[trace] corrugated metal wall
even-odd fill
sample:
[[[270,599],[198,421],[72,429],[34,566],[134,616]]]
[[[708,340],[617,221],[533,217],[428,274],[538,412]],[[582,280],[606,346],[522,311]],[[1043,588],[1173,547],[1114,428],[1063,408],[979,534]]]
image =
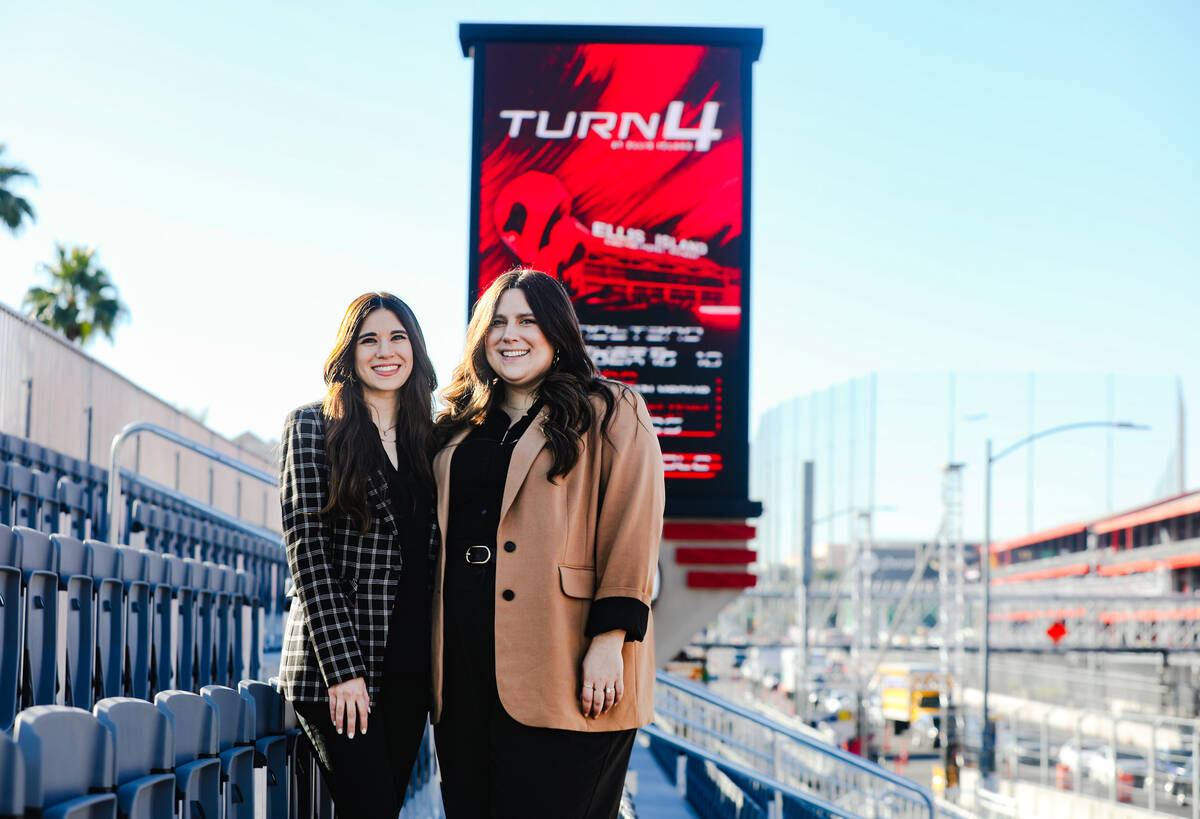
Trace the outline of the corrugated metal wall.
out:
[[[0,431],[25,438],[69,456],[107,468],[112,439],[128,422],[143,421],[154,423],[274,475],[277,465],[221,436],[108,368],[54,333],[0,303]],[[151,479],[255,524],[277,530],[281,527],[277,490],[156,437],[142,434],[124,445],[121,464]],[[91,440],[88,452],[89,410],[91,417]]]

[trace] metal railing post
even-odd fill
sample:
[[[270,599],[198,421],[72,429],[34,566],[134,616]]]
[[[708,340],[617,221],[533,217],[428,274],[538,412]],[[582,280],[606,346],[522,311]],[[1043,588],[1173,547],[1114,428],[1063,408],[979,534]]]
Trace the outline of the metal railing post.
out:
[[[1109,786],[1109,796],[1111,801],[1117,802],[1118,789],[1117,785],[1119,777],[1118,756],[1118,720],[1114,715],[1111,719],[1111,744],[1112,766],[1112,774]]]
[[[1157,770],[1157,731],[1162,719],[1155,719],[1151,725],[1150,734],[1150,752],[1147,759],[1147,770],[1146,787],[1148,791],[1148,807],[1151,812],[1155,812],[1156,808]]]

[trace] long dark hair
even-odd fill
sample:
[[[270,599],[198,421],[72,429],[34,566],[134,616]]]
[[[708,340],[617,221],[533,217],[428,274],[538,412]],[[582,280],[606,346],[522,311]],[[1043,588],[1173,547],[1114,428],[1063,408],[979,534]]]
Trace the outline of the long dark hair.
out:
[[[599,420],[602,433],[606,430],[616,399],[611,385],[615,383],[600,377],[586,350],[575,311],[566,292],[557,280],[542,272],[526,268],[518,268],[501,275],[489,286],[476,303],[468,327],[464,355],[443,395],[447,405],[437,419],[439,437],[445,440],[454,430],[466,425],[480,425],[503,394],[502,382],[487,361],[485,342],[499,299],[505,291],[515,288],[522,290],[541,331],[555,351],[555,360],[537,389],[537,397],[549,411],[542,427],[554,460],[546,476],[550,480],[568,473],[578,460],[581,436]],[[599,395],[604,405],[603,417],[598,419],[591,398]]]
[[[355,352],[362,323],[377,309],[388,309],[406,329],[412,349],[411,373],[399,391],[395,418],[398,446],[398,465],[402,473],[406,468],[415,486],[432,491],[433,479],[429,458],[433,443],[432,399],[436,378],[418,321],[406,302],[389,293],[377,292],[362,294],[348,306],[338,331],[336,342],[325,363],[324,378],[327,389],[322,410],[327,420],[325,448],[330,471],[329,494],[322,512],[348,515],[365,531],[370,527],[371,511],[367,502],[367,475],[382,464],[378,429],[371,419],[355,369]]]

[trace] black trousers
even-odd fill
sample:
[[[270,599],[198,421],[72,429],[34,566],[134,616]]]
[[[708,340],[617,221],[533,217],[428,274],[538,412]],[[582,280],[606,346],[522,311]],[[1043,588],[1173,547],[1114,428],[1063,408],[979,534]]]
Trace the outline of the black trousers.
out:
[[[476,566],[448,564],[445,603],[443,712],[435,733],[446,819],[615,819],[618,814],[625,776],[636,730],[592,733],[525,726],[511,718],[501,705],[496,688],[494,653],[493,563]]]
[[[385,673],[380,692],[372,706],[366,735],[357,730],[353,740],[338,734],[330,718],[328,702],[293,702],[294,709],[323,772],[339,817],[343,819],[396,819],[402,805],[423,734],[428,714],[429,685],[427,672]]]

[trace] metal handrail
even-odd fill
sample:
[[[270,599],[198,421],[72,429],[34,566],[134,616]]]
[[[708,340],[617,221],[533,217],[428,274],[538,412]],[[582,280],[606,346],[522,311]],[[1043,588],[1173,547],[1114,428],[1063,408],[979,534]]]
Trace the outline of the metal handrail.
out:
[[[851,817],[855,815],[817,796],[807,793],[754,769],[720,756],[694,743],[671,734],[651,723],[639,729],[641,733],[669,744],[681,752],[692,755],[711,763],[723,771],[732,772],[766,788],[777,792],[788,798],[816,806],[836,816]]]
[[[935,806],[932,794],[917,784],[860,757],[809,737],[787,726],[771,720],[756,712],[713,694],[703,687],[680,679],[659,670],[656,674],[656,684],[674,688],[782,735],[814,751],[824,754],[872,776],[910,792],[929,808],[930,816],[934,816]]]
[[[164,427],[148,422],[134,422],[127,425],[114,437],[111,448],[108,486],[107,513],[110,545],[116,546],[119,532],[117,513],[119,506],[121,476],[117,461],[121,446],[127,438],[137,433],[147,432],[160,437],[221,464],[272,486],[277,486],[278,482],[275,476],[244,463],[204,445],[200,444]]]

